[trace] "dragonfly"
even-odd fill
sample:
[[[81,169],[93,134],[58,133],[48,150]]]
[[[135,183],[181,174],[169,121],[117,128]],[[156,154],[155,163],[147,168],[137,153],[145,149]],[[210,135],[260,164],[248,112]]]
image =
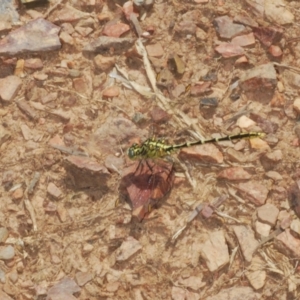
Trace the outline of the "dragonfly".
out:
[[[137,162],[125,170],[120,186],[120,191],[122,195],[126,195],[126,198],[130,200],[134,211],[135,209],[139,209],[136,215],[140,221],[143,219],[145,215],[151,211],[153,206],[156,206],[171,190],[173,186],[174,174],[173,164],[164,160],[164,158],[171,155],[177,150],[184,148],[210,143],[214,143],[251,138],[260,138],[266,135],[262,132],[249,132],[232,135],[228,135],[223,137],[208,139],[202,139],[194,141],[185,142],[180,144],[167,144],[165,140],[152,137],[147,139],[141,143],[135,143],[128,148],[127,153],[130,160],[136,161]]]
[[[154,138],[150,138],[146,140],[140,144],[135,143],[127,150],[127,154],[130,159],[134,160],[160,158],[170,155],[175,151],[183,148],[210,143],[217,143],[225,141],[229,141],[248,138],[263,137],[265,134],[262,132],[251,132],[247,133],[242,133],[234,135],[229,135],[222,137],[218,138],[206,139],[202,139],[195,141],[187,142],[175,145],[170,145],[166,144],[164,140],[157,140]]]

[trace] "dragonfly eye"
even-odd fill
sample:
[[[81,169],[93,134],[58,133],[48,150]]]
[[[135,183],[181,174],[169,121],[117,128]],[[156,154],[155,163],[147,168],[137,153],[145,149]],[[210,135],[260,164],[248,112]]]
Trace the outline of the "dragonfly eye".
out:
[[[134,159],[136,157],[136,153],[135,153],[133,145],[133,146],[129,148],[127,152],[128,156],[130,159]]]

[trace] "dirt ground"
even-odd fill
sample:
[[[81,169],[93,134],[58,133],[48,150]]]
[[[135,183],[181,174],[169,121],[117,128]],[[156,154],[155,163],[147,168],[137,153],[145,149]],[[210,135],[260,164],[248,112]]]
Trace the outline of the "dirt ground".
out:
[[[271,13],[270,1],[211,0],[207,1],[136,1],[135,13],[130,12],[132,2],[98,0],[94,1],[52,0],[45,3],[35,2],[30,5],[16,5],[20,21],[1,33],[2,39],[18,28],[39,17],[58,26],[61,45],[57,50],[31,52],[26,50],[14,54],[0,50],[0,149],[0,196],[0,299],[46,299],[50,300],[89,299],[210,299],[300,299],[299,259],[300,255],[300,174],[299,161],[300,131],[299,119],[300,55],[300,3],[296,1],[276,1],[272,4],[285,10]],[[126,190],[119,187],[127,172],[141,168],[139,162],[132,162],[127,156],[127,149],[134,143],[139,143],[150,137],[164,138],[171,145],[199,139],[239,134],[243,132],[264,132],[260,137],[205,145],[173,152],[173,161],[160,162],[160,167],[144,164],[147,183],[154,173],[168,172],[155,194],[158,200],[152,202],[154,191]],[[4,93],[9,76],[20,86],[10,100],[6,100]],[[106,46],[95,47],[95,41],[102,36],[125,38]],[[51,42],[49,29],[39,41],[42,48],[44,39]],[[139,176],[134,176],[126,184],[130,187]],[[239,36],[246,39],[241,42],[233,39]],[[128,198],[138,196],[136,204]],[[254,42],[245,43],[251,34]],[[175,173],[169,176],[171,164]],[[255,69],[266,64],[268,69]]]

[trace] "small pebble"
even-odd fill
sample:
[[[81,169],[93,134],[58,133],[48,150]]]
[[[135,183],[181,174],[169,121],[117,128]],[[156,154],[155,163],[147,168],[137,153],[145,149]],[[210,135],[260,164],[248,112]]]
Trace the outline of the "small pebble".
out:
[[[11,245],[7,245],[9,246],[4,246],[0,248],[0,260],[9,260],[13,258],[15,254],[14,249]]]
[[[4,243],[6,240],[8,236],[8,231],[5,227],[1,227],[0,230],[0,243]]]

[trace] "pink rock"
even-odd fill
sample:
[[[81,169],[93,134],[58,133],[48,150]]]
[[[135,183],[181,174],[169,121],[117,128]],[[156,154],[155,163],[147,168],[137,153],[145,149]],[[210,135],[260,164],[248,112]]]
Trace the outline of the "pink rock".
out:
[[[215,231],[210,233],[208,238],[203,244],[201,251],[201,255],[202,257],[205,261],[208,268],[210,272],[214,272],[221,268],[229,262],[229,257],[228,248],[225,241],[225,236],[223,231]]]
[[[244,49],[241,47],[237,45],[234,45],[230,43],[222,43],[216,47],[215,50],[216,51],[224,57],[227,58],[232,57],[239,56],[244,54]]]
[[[41,52],[58,50],[61,46],[58,35],[60,28],[57,26],[42,18],[37,19],[29,22],[25,25],[13,31],[0,41],[0,54],[13,55],[24,53]],[[41,44],[41,37],[43,37],[43,41]]]
[[[123,34],[129,31],[130,29],[129,25],[125,24],[126,23],[122,23],[110,24],[109,23],[105,25],[102,34],[104,35],[112,37],[119,37]]]
[[[196,34],[197,27],[194,21],[185,20],[185,21],[180,22],[175,26],[174,30],[180,34],[185,35],[189,35],[187,34],[194,35]]]
[[[233,20],[229,17],[226,15],[224,16],[223,16],[215,18],[214,23],[215,26],[221,38],[231,39],[232,38],[240,34],[246,30],[245,26],[238,24],[233,23]]]
[[[61,23],[65,22],[70,23],[78,21],[81,19],[86,18],[89,16],[89,13],[86,13],[79,10],[69,5],[66,5],[60,10],[55,11],[51,16],[51,20],[56,23]]]
[[[244,183],[240,183],[237,185],[237,189],[247,198],[253,203],[258,206],[263,205],[265,202],[267,198],[269,190],[263,185],[261,183],[254,181],[249,181]]]
[[[77,284],[80,286],[84,286],[87,282],[91,281],[93,278],[92,274],[89,272],[77,272],[75,276]]]
[[[276,223],[279,212],[279,209],[275,206],[269,203],[266,203],[266,204],[257,208],[257,216],[260,221],[268,224],[272,226],[274,226]]]
[[[283,53],[280,47],[275,45],[271,45],[269,48],[269,52],[272,56],[277,58],[282,56]]]
[[[257,27],[253,28],[253,32],[255,36],[264,46],[268,47],[272,45],[272,44],[280,41],[283,35],[283,29],[278,27],[273,27]]]
[[[20,88],[22,83],[22,81],[19,77],[12,75],[10,76],[8,76],[2,79],[0,79],[0,98],[2,101],[9,102],[13,100]]]
[[[58,199],[61,197],[62,193],[60,189],[54,184],[51,181],[48,185],[47,190],[48,193],[55,198]]]
[[[76,299],[72,294],[80,292],[80,288],[73,279],[66,277],[62,279],[48,290],[48,292],[46,300],[57,299],[71,300]]]
[[[258,23],[254,20],[248,16],[244,14],[239,14],[234,16],[234,20],[232,20],[236,23],[238,23],[248,26],[253,27],[257,27],[258,25]]]
[[[273,63],[266,63],[268,64],[263,64],[255,67],[244,72],[240,78],[240,86],[249,98],[253,97],[259,101],[264,101],[264,103],[268,103],[272,98],[274,94],[275,89],[277,85],[277,74],[275,69]]]
[[[217,177],[220,178],[234,181],[235,180],[244,180],[249,179],[252,177],[251,174],[250,174],[241,167],[230,167],[232,168],[228,168],[220,172]]]
[[[251,33],[244,35],[234,37],[231,41],[232,44],[240,46],[247,46],[254,45],[255,43],[255,38],[253,33],[251,31]]]
[[[285,231],[280,234],[276,237],[276,244],[274,245],[278,246],[285,254],[288,251],[287,255],[290,256],[290,253],[293,257],[297,258],[300,258],[300,239],[295,238],[291,233],[290,229],[286,229]]]
[[[139,14],[139,13],[134,10],[133,3],[132,1],[128,1],[123,4],[123,11],[127,20],[129,21],[130,20],[130,16],[133,12],[138,18]]]
[[[243,64],[248,63],[248,59],[244,54],[243,56],[239,58],[235,61],[235,65],[239,65]]]
[[[78,32],[81,36],[86,37],[91,33],[93,32],[93,28],[89,27],[77,26],[75,28],[76,32]]]
[[[152,120],[156,123],[163,123],[168,121],[171,117],[166,111],[157,106],[156,106],[151,110],[150,115]]]
[[[117,251],[116,258],[117,261],[123,261],[128,259],[129,258],[141,249],[142,249],[142,245],[137,240],[130,236],[128,236]]]
[[[107,88],[103,91],[102,95],[103,97],[110,98],[119,96],[119,88],[116,86],[112,86]]]
[[[146,49],[149,56],[157,57],[161,57],[163,56],[165,52],[161,45],[162,44],[156,43],[158,44],[151,44],[146,46]]]
[[[15,200],[19,200],[23,198],[23,189],[21,188],[16,189],[14,192],[13,191],[12,198]]]
[[[74,78],[73,81],[73,86],[75,90],[79,93],[81,93],[83,94],[88,92],[89,88],[88,84],[85,77],[77,77],[79,78]]]
[[[249,263],[252,261],[252,257],[259,243],[257,243],[259,242],[255,239],[253,230],[247,226],[241,225],[237,225],[232,227],[240,245],[243,255],[246,261]]]
[[[211,82],[205,82],[201,83],[198,83],[191,86],[190,91],[191,96],[198,96],[202,95],[207,92],[211,91]]]
[[[26,59],[25,62],[24,67],[27,69],[35,70],[39,70],[43,68],[43,63],[40,58],[28,58],[30,59]]]
[[[264,13],[265,0],[254,0],[256,1],[251,0],[247,0],[245,1],[250,7],[249,9],[253,12],[255,16],[259,17],[263,17]]]
[[[94,57],[94,61],[95,65],[99,70],[104,71],[110,70],[114,65],[116,61],[115,57],[105,56],[103,56],[99,54],[100,55],[98,55]]]
[[[76,155],[71,155],[66,158],[65,163],[65,168],[68,174],[72,175],[72,180],[77,188],[88,188],[97,186],[105,190],[106,186],[106,182],[110,174],[106,168],[93,159],[89,157],[80,156]]]
[[[179,154],[179,157],[184,160],[185,159],[196,160],[215,163],[222,163],[223,161],[223,155],[222,153],[215,145],[211,144],[203,144],[205,145],[201,145],[187,148],[181,150]]]

